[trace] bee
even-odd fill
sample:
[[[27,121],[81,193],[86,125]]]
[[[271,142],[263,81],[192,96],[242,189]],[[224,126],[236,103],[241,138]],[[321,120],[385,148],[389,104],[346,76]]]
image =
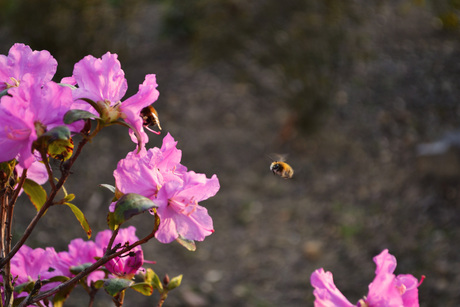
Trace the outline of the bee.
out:
[[[280,160],[281,161],[276,161],[272,162],[270,166],[270,170],[275,174],[285,179],[289,179],[293,177],[294,171],[292,167],[284,161]]]
[[[151,129],[150,126],[155,127],[153,126],[158,126],[159,130],[163,130],[161,128],[159,119],[158,114],[154,107],[150,105],[142,109],[140,113],[140,116],[143,120],[143,126],[148,130],[154,133],[159,135],[161,133],[158,131],[158,132]]]

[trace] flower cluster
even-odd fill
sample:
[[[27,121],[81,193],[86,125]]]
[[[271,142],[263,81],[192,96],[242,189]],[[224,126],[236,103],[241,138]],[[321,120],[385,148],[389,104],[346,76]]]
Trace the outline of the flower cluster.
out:
[[[376,276],[373,282],[369,286],[369,291],[367,296],[362,299],[355,305],[349,302],[341,292],[337,288],[334,283],[332,273],[326,272],[321,268],[315,271],[311,276],[311,283],[314,288],[315,302],[315,307],[327,307],[331,306],[344,307],[351,307],[355,306],[362,307],[392,306],[415,307],[419,307],[418,296],[418,287],[423,280],[419,282],[415,277],[409,274],[404,274],[396,276],[393,273],[396,267],[396,258],[385,249],[377,256],[373,258],[376,265]]]
[[[112,233],[109,229],[98,233],[96,237],[95,241],[78,239],[71,240],[67,251],[58,252],[52,247],[33,249],[25,245],[22,246],[11,262],[11,272],[16,285],[20,285],[26,283],[39,279],[46,280],[56,276],[62,276],[73,277],[75,272],[75,268],[95,263],[97,259],[103,256]],[[105,264],[105,268],[110,274],[101,270],[94,271],[88,276],[87,281],[88,287],[94,282],[106,278],[122,278],[131,279],[138,271],[144,263],[142,248],[138,246],[133,249],[133,253],[114,258]],[[135,234],[136,228],[132,226],[126,228],[120,229],[113,244],[131,244],[139,240]],[[41,289],[45,291],[50,289],[56,285],[56,281],[52,283],[46,283]],[[18,297],[28,295],[25,293],[17,293]]]
[[[151,106],[159,97],[155,75],[149,73],[134,96],[124,98],[128,87],[127,80],[116,55],[108,52],[99,59],[89,55],[75,64],[72,76],[63,78],[60,84],[52,81],[57,68],[57,62],[48,51],[35,51],[23,44],[15,44],[10,50],[8,56],[0,55],[0,161],[8,172],[2,173],[4,186],[11,185],[11,189],[4,189],[14,199],[8,203],[8,197],[2,197],[2,207],[14,204],[19,193],[13,194],[13,190],[23,188],[37,209],[37,221],[53,204],[68,205],[89,236],[91,230],[81,210],[70,202],[76,197],[64,190],[65,197],[60,200],[54,199],[70,174],[70,169],[84,144],[96,136],[101,129],[114,124],[119,124],[128,128],[131,139],[139,146],[119,163],[114,175],[118,192],[134,195],[147,201],[152,206],[135,212],[139,214],[148,210],[155,215],[154,228],[151,234],[140,240],[135,236],[135,227],[119,228],[131,215],[109,224],[111,229],[99,232],[94,241],[71,240],[67,251],[57,252],[52,247],[33,249],[25,245],[16,247],[2,260],[9,261],[13,286],[25,285],[15,289],[14,297],[25,296],[32,291],[30,284],[39,279],[44,282],[40,290],[44,298],[60,290],[55,288],[47,293],[42,293],[67,280],[82,271],[89,275],[85,276],[87,287],[100,288],[102,278],[105,290],[115,297],[134,283],[133,278],[145,262],[141,245],[155,236],[160,242],[168,243],[180,238],[183,244],[192,244],[186,240],[202,240],[213,232],[213,222],[206,209],[197,203],[216,194],[220,187],[216,174],[209,179],[203,174],[198,174],[181,165],[181,151],[176,148],[177,144],[169,133],[163,138],[163,147],[146,149],[149,139],[143,128],[158,134],[148,126],[161,128],[156,110]],[[155,287],[160,293],[162,302],[169,291],[180,284],[181,277],[173,278],[174,282],[162,282],[155,273],[149,271],[144,274],[146,285],[136,285],[136,289],[149,296]],[[73,158],[60,166],[61,178],[55,183],[55,172],[48,159],[69,160],[73,153],[73,136],[80,133],[83,137]],[[0,290],[6,299],[13,297],[11,287],[2,286]],[[48,181],[52,191],[49,195],[41,185]],[[27,302],[35,303],[40,300],[34,292],[34,299],[29,297]],[[29,180],[16,180],[25,173]],[[9,229],[3,229],[6,237],[10,237]],[[30,231],[21,240],[22,245],[26,240]],[[90,125],[93,121],[97,124],[96,128]],[[128,212],[136,205],[131,203]],[[115,202],[109,209],[117,208]],[[92,265],[91,270],[82,270]],[[29,225],[32,230],[36,222]],[[118,303],[122,304],[123,294]],[[112,283],[105,281],[117,279]],[[2,219],[2,225],[8,224]]]
[[[29,168],[35,159],[32,149],[33,142],[48,130],[58,126],[64,125],[63,119],[65,114],[71,107],[73,103],[72,92],[69,88],[60,86],[51,80],[56,70],[57,62],[47,51],[32,51],[29,47],[22,44],[15,44],[10,50],[9,56],[0,55],[0,88],[7,91],[9,95],[3,95],[0,104],[0,121],[3,125],[0,129],[0,145],[2,149],[0,153],[0,161],[6,161],[16,158],[22,167]]]
[[[79,86],[72,93],[75,100],[74,108],[87,110],[97,115],[96,109],[80,99],[88,99],[95,102],[100,109],[102,119],[110,123],[122,117],[134,130],[129,131],[134,142],[138,141],[134,134],[138,133],[142,145],[148,142],[148,137],[143,128],[143,121],[140,115],[142,109],[150,105],[158,99],[159,93],[156,88],[157,87],[156,78],[153,74],[146,75],[145,80],[139,87],[139,91],[134,95],[121,102],[121,101],[127,90],[128,86],[120,63],[117,58],[117,55],[108,52],[99,59],[89,55],[85,57],[79,62],[74,65],[73,77],[63,78],[62,83]]]
[[[127,157],[119,162],[114,174],[117,189],[123,193],[136,193],[151,199],[158,206],[157,211],[161,222],[155,236],[161,243],[168,243],[180,237],[189,240],[201,241],[213,232],[213,222],[206,209],[197,203],[215,195],[220,188],[217,176],[213,175],[209,180],[204,174],[199,174],[192,171],[187,171],[186,167],[180,164],[181,156],[181,151],[176,148],[177,143],[169,133],[164,137],[162,148],[156,148],[128,153]],[[115,208],[113,203],[111,209]]]
[[[62,82],[73,86],[73,90],[68,86],[63,86],[50,80],[56,72],[57,62],[47,51],[32,51],[30,47],[23,44],[16,44],[11,48],[8,56],[0,55],[0,90],[3,91],[0,103],[0,121],[3,125],[0,129],[0,162],[17,159],[22,168],[29,168],[35,160],[33,148],[33,143],[46,132],[55,127],[64,125],[64,115],[71,109],[87,110],[102,118],[107,125],[123,118],[124,123],[131,128],[130,134],[134,142],[138,143],[142,146],[148,142],[148,137],[144,130],[144,121],[141,115],[141,110],[150,105],[158,99],[159,93],[156,89],[157,85],[155,75],[147,75],[144,82],[139,87],[139,92],[121,102],[127,90],[127,81],[116,54],[107,53],[99,59],[89,56],[76,63],[72,77],[64,78]],[[82,123],[78,122],[68,126],[71,131],[78,132],[82,127]],[[97,113],[94,107],[99,108]]]

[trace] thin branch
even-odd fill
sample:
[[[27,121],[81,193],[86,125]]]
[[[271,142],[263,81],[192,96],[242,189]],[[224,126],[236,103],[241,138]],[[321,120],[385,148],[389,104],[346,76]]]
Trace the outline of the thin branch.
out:
[[[23,171],[19,182],[12,196],[11,200],[9,200],[6,215],[6,220],[4,220],[4,224],[2,224],[3,238],[6,241],[4,247],[6,256],[10,253],[11,249],[12,231],[12,224],[14,209],[19,193],[25,181],[27,173],[27,169],[23,169]],[[12,283],[11,266],[8,260],[4,269],[3,274],[5,285],[6,306],[12,306],[13,294],[14,289]]]
[[[34,297],[29,301],[24,300],[18,307],[23,307],[35,303],[48,297],[68,287],[75,285],[78,281],[99,268],[104,264],[110,260],[123,254],[131,250],[135,247],[139,245],[143,244],[149,241],[155,234],[158,229],[158,225],[159,224],[155,223],[155,227],[151,233],[142,239],[130,245],[123,248],[117,252],[116,251],[117,248],[107,250],[103,257],[87,268],[69,280],[63,283],[48,291],[41,293]],[[155,220],[157,220],[157,216],[155,216]]]
[[[49,159],[45,151],[40,151],[40,154],[43,162],[46,168],[48,175],[48,181],[50,184],[52,190],[55,190],[56,188],[55,184],[54,183],[54,177],[49,163]]]
[[[18,241],[12,249],[5,257],[1,259],[0,264],[0,268],[2,267],[15,255],[25,242],[33,231],[35,227],[40,219],[44,214],[49,207],[53,204],[54,199],[58,192],[64,184],[70,174],[70,170],[72,166],[80,154],[84,145],[89,141],[84,137],[80,142],[74,156],[66,162],[66,168],[62,171],[62,175],[59,181],[49,195],[47,200],[45,203],[37,213],[29,224],[20,240]]]
[[[111,237],[107,246],[107,250],[113,249],[112,248],[112,246],[115,239],[118,233],[120,228],[118,226],[113,232]]]
[[[11,194],[5,192],[0,195],[1,206],[0,213],[0,257],[5,257],[6,253],[4,249],[5,237],[5,226],[4,228],[7,212],[8,195]],[[5,189],[7,189],[6,186]]]
[[[24,184],[26,177],[27,173],[27,169],[24,169],[20,179],[16,188],[13,193],[12,197],[9,201],[9,206],[10,206],[15,204],[21,190]]]

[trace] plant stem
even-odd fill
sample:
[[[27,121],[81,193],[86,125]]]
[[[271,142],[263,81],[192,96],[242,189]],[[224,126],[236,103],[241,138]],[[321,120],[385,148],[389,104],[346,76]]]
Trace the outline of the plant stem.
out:
[[[162,306],[166,299],[168,295],[167,296],[167,292],[163,292],[161,295],[160,300],[158,302],[157,307],[162,307]]]
[[[90,266],[69,280],[59,285],[52,289],[45,292],[40,293],[32,298],[28,300],[24,300],[18,307],[24,307],[32,304],[37,302],[58,292],[77,283],[78,281],[99,268],[104,264],[110,260],[123,254],[131,250],[135,247],[139,245],[143,244],[147,242],[152,238],[153,238],[158,228],[159,223],[157,223],[158,216],[155,214],[155,226],[152,232],[148,235],[142,239],[130,245],[123,248],[117,252],[113,249],[108,249],[104,255],[100,259]]]
[[[24,184],[27,173],[27,169],[24,169],[21,176],[20,180],[10,200],[9,201],[6,194],[4,199],[5,203],[2,206],[2,235],[2,254],[7,255],[11,252],[12,228],[12,223],[14,208],[17,199],[19,195],[19,192]],[[11,269],[10,261],[7,261],[4,269],[2,273],[4,282],[5,294],[5,306],[12,306],[14,298],[13,294],[14,288],[12,284],[12,280]]]
[[[48,181],[50,184],[52,190],[55,190],[56,188],[55,184],[54,183],[54,178],[53,173],[50,166],[48,157],[45,151],[40,151],[41,157],[42,157],[42,161],[44,164],[46,168],[48,175]]]
[[[112,249],[112,246],[115,239],[118,233],[120,228],[118,226],[113,232],[111,237],[107,246],[107,250]]]
[[[88,307],[93,307],[94,301],[95,296],[98,290],[99,289],[92,288],[91,289],[88,293],[90,297],[90,301],[89,302]]]
[[[4,266],[13,257],[28,238],[34,229],[40,219],[44,214],[49,207],[53,204],[54,199],[58,192],[64,184],[70,174],[70,170],[72,166],[80,154],[84,145],[89,141],[84,137],[80,142],[74,156],[66,162],[66,167],[60,171],[62,171],[62,175],[59,181],[51,191],[46,202],[42,207],[37,213],[29,224],[20,240],[16,243],[12,250],[3,258],[0,261],[0,268]],[[14,203],[15,202],[19,193],[19,189],[16,189],[12,199],[10,200],[10,204],[14,198]],[[20,179],[25,181],[25,177]]]

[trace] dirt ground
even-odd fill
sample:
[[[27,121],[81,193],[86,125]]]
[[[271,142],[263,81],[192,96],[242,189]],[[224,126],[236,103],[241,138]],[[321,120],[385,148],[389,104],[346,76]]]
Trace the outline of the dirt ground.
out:
[[[143,248],[146,258],[158,262],[151,267],[160,274],[184,275],[182,286],[170,294],[164,306],[312,306],[313,298],[309,277],[314,270],[321,267],[333,273],[336,285],[353,303],[366,294],[368,284],[373,280],[375,267],[372,258],[386,248],[398,259],[397,274],[425,275],[426,279],[419,289],[421,306],[460,306],[460,210],[459,179],[455,171],[456,153],[452,161],[441,158],[432,163],[435,175],[428,176],[418,169],[417,144],[435,141],[458,127],[460,86],[459,41],[442,34],[431,24],[424,23],[422,11],[403,15],[390,13],[379,15],[367,31],[371,32],[373,57],[368,61],[357,64],[349,78],[341,86],[332,110],[318,132],[306,135],[294,130],[286,138],[279,135],[291,115],[286,105],[260,94],[249,84],[235,82],[226,63],[204,68],[192,67],[187,48],[176,43],[148,40],[137,46],[135,60],[121,61],[132,92],[148,72],[157,74],[160,98],[156,103],[164,133],[170,132],[183,152],[183,164],[192,170],[220,177],[221,189],[216,196],[202,203],[209,211],[214,221],[215,233],[197,245],[197,252],[189,252],[177,244],[164,245],[153,241]],[[89,146],[68,187],[69,191],[83,195],[76,203],[82,208],[95,232],[105,229],[105,215],[111,194],[97,187],[99,183],[113,183],[112,172],[118,161],[134,148],[125,130],[111,127]],[[68,225],[73,216],[63,208],[53,208],[39,225],[38,231],[28,244],[32,246],[52,245],[62,249],[72,237],[85,235],[81,232],[52,234]],[[296,172],[292,180],[283,180],[269,172],[270,157],[274,153],[286,154]],[[146,298],[133,292],[128,295],[126,306],[153,306],[158,296]],[[151,229],[149,216],[134,220],[140,237]],[[95,306],[108,306],[107,294],[99,293]],[[82,306],[86,300],[83,296],[69,300],[69,306]],[[455,175],[447,177],[436,174],[443,164]],[[161,146],[162,137],[152,136],[149,146]],[[33,208],[24,205],[24,216],[33,215]]]

